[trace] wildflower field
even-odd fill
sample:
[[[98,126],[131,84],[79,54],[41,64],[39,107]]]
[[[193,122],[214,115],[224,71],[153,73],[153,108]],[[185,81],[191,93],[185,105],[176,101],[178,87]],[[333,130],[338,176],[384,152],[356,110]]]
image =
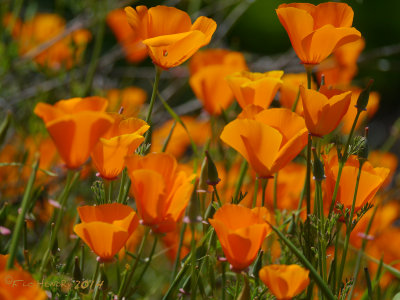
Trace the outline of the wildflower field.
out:
[[[391,19],[400,8],[393,1],[385,17],[367,1],[294,3],[262,0],[92,1],[15,1],[1,2],[0,58],[0,300],[51,299],[323,299],[389,299],[400,300],[400,178],[397,174],[400,130],[400,107],[397,103],[400,44],[390,33],[400,36],[400,23]],[[391,31],[373,35],[371,27],[379,29],[392,23]]]

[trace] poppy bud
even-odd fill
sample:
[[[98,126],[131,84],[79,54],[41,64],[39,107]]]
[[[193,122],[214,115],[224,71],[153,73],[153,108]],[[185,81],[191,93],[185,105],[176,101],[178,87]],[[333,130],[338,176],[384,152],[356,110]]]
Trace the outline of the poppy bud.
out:
[[[317,181],[321,181],[325,179],[324,168],[324,166],[320,159],[319,159],[315,149],[313,146],[312,150],[314,158],[313,169],[314,179]]]
[[[219,183],[220,179],[218,176],[218,172],[216,167],[211,157],[208,152],[209,151],[205,151],[206,157],[207,157],[208,171],[208,175],[207,184],[210,185],[215,186]]]
[[[79,260],[78,256],[75,256],[74,262],[73,273],[73,279],[76,281],[81,281],[82,279],[82,273],[79,264]]]
[[[368,103],[371,87],[373,83],[373,79],[371,79],[367,85],[367,86],[360,94],[357,101],[356,107],[359,113],[360,113],[363,111],[365,111]]]
[[[358,159],[360,163],[360,165],[366,161],[367,160],[368,160],[369,149],[368,148],[368,143],[367,138],[363,138],[360,143],[360,147],[357,154]]]
[[[188,209],[188,222],[192,223],[201,222],[202,220],[200,213],[199,200],[197,197],[197,195],[196,190],[199,191],[197,190],[199,189],[194,189],[194,193],[193,191],[189,204]]]

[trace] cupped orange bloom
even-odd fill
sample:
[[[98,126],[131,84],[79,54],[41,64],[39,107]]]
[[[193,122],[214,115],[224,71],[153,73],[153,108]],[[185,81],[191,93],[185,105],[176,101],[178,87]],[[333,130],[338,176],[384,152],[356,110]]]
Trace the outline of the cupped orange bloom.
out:
[[[45,291],[41,289],[39,283],[34,279],[30,273],[21,269],[17,270],[6,270],[0,271],[0,300],[13,300],[28,299],[41,300],[48,299],[47,295]]]
[[[241,53],[222,49],[213,49],[196,53],[190,63],[189,67],[191,76],[190,75],[189,83],[195,95],[203,104],[205,110],[212,115],[217,115],[221,114],[222,110],[227,108],[232,104],[234,97],[226,79],[227,76],[239,71],[247,70],[247,66],[244,57]]]
[[[282,78],[282,85],[280,88],[280,96],[279,100],[282,106],[291,110],[297,97],[299,97],[296,108],[295,112],[303,116],[303,107],[300,93],[299,88],[302,85],[307,85],[307,73],[290,73],[288,74],[284,74]],[[311,88],[313,89],[317,88],[315,82],[312,80],[311,84]]]
[[[374,168],[368,161],[363,164],[359,182],[355,204],[355,211],[357,211],[361,208],[368,202],[370,203],[377,192],[383,184],[390,171],[388,168],[378,167]],[[350,208],[351,210],[359,168],[359,163],[356,156],[350,156],[343,168],[340,180],[336,201],[343,204],[345,208]],[[330,158],[325,158],[326,191],[327,200],[330,204],[337,178],[338,170],[339,169],[337,155]]]
[[[16,22],[17,27],[13,31],[13,38],[17,41],[20,55],[26,54],[31,50],[43,44],[60,35],[65,31],[66,23],[64,19],[55,14],[43,13],[35,15],[31,20],[22,23],[18,18]],[[53,69],[59,69],[62,67],[70,68],[76,63],[80,61],[87,44],[91,38],[91,34],[88,30],[82,29],[74,31],[63,38],[55,42],[43,51],[41,51],[38,55],[34,56],[34,60],[40,65],[47,66]],[[10,22],[11,18],[6,21]]]
[[[303,118],[287,109],[280,108],[264,110],[255,116],[255,120],[247,119],[236,119],[225,126],[220,137],[224,142],[239,152],[249,163],[258,176],[266,178],[270,177],[282,168],[298,155],[307,143],[308,132]]]
[[[117,203],[113,203],[94,206],[84,206],[78,207],[78,211],[81,221],[81,223],[74,226],[74,232],[104,261],[110,261],[121,249],[139,225],[139,218],[133,209],[129,206]]]
[[[87,97],[85,98],[74,98],[67,100],[62,100],[52,105],[44,103],[38,103],[34,109],[34,113],[44,120],[47,129],[55,144],[59,152],[61,157],[69,169],[75,169],[82,165],[89,157],[90,153],[100,138],[110,127],[114,121],[108,114],[104,112],[108,103],[106,99],[98,97]]]
[[[322,3],[316,6],[308,3],[303,3],[281,4],[276,10],[279,20],[287,32],[291,42],[292,46],[302,63],[311,65],[318,64],[332,53],[337,48],[347,43],[358,40],[361,36],[360,32],[352,27],[353,17],[354,13],[351,7],[344,3],[326,2],[328,3]]]
[[[139,62],[145,59],[148,55],[146,45],[143,44],[139,37],[134,33],[127,20],[125,11],[121,8],[108,12],[106,20],[108,25],[111,29],[115,35],[118,41],[123,48],[127,61],[132,62]]]
[[[357,109],[356,106],[358,98],[362,90],[358,88],[351,88],[352,93],[351,100],[349,108],[347,112],[343,117],[342,122],[343,126],[341,128],[342,133],[349,134],[357,113]],[[371,92],[369,96],[369,100],[365,111],[361,112],[357,123],[355,129],[357,129],[365,122],[367,118],[372,118],[377,111],[379,106],[380,98],[379,94],[376,92]]]
[[[109,101],[109,105],[108,110],[110,112],[119,112],[123,115],[127,117],[136,117],[139,113],[142,106],[146,100],[147,96],[146,91],[140,88],[134,86],[130,86],[123,89],[111,89],[106,92],[106,97]]]
[[[93,149],[91,155],[94,164],[101,177],[108,180],[114,180],[121,173],[125,166],[125,157],[134,153],[134,152],[144,140],[143,134],[148,130],[149,126],[145,121],[135,118],[124,118],[122,115],[114,113],[110,113],[110,116],[114,119],[114,123],[106,133],[102,137]]]
[[[173,155],[178,158],[184,155],[190,144],[190,139],[188,133],[189,132],[192,139],[196,145],[204,145],[211,134],[211,129],[210,122],[206,120],[199,120],[190,116],[182,116],[181,119],[188,131],[185,130],[181,124],[177,123],[172,133],[170,142],[168,144],[165,152]],[[155,129],[152,133],[152,139],[151,152],[160,152],[173,125],[174,120],[169,120],[160,127]]]
[[[343,92],[339,90],[329,89],[324,85],[318,91],[307,89],[300,85],[300,89],[303,105],[305,122],[308,129],[312,135],[321,137],[333,131],[339,124],[341,120],[346,113],[349,107],[351,99],[351,91]]]
[[[134,35],[146,45],[150,56],[155,64],[163,69],[167,69],[178,66],[188,59],[200,48],[209,43],[217,26],[214,20],[201,16],[192,24],[190,17],[187,13],[176,8],[158,5],[149,9],[145,6],[138,6],[134,9],[126,6],[125,11],[130,25],[134,31]]]
[[[268,108],[282,83],[281,78],[283,74],[283,71],[271,71],[263,73],[254,73],[246,71],[240,71],[226,77],[226,79],[235,97],[242,109],[248,105],[253,104],[264,108]]]
[[[194,176],[187,176],[186,172],[177,170],[177,161],[173,156],[165,153],[152,153],[145,156],[134,155],[126,158],[126,162],[128,170],[128,174],[132,182],[130,191],[135,200],[139,215],[142,219],[144,225],[150,226],[154,232],[163,233],[173,231],[176,227],[177,222],[181,219],[190,199],[193,188],[192,180]]]
[[[271,230],[270,226],[266,222],[269,218],[269,214],[266,208],[258,208],[250,209],[239,205],[225,204],[217,210],[212,219],[209,219],[210,224],[214,227],[224,253],[227,259],[232,266],[234,270],[239,271],[248,267],[255,259],[264,239]]]
[[[270,291],[277,299],[282,300],[292,299],[294,297],[304,291],[309,284],[310,281],[309,276],[309,270],[306,269],[298,265],[294,264],[292,265],[268,265],[263,267],[259,272],[259,276],[263,283],[268,287]]]
[[[250,104],[243,108],[242,112],[237,115],[237,119],[250,119],[255,120],[255,116],[259,113],[265,109],[263,107],[252,104]]]

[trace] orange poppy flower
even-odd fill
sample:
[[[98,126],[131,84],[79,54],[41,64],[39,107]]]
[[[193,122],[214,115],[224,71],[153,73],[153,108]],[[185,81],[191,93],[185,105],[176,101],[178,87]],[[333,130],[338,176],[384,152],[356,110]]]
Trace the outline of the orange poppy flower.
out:
[[[13,38],[17,40],[20,55],[24,55],[35,48],[63,33],[65,29],[65,20],[56,14],[49,14],[43,13],[36,15],[30,20],[23,23],[18,19],[16,21],[17,28],[13,32]],[[91,40],[91,34],[88,30],[82,29],[74,31],[70,34],[55,43],[34,57],[34,59],[38,64],[49,67],[53,69],[59,69],[62,67],[70,68],[80,60],[88,42]]]
[[[247,68],[244,57],[241,53],[220,49],[214,49],[210,50],[202,51],[193,56],[189,66],[191,77],[190,75],[189,83],[195,95],[203,104],[205,110],[212,115],[217,115],[221,114],[222,109],[226,109],[233,101],[233,94],[225,78],[229,75],[239,71],[246,70]]]
[[[271,71],[263,73],[253,73],[246,71],[240,71],[226,77],[226,78],[233,93],[240,106],[243,108],[250,104],[258,105],[264,108],[268,108],[282,83],[281,78],[283,74],[283,71]]]
[[[48,299],[47,295],[44,290],[41,289],[37,281],[33,278],[31,274],[21,269],[19,270],[6,270],[0,271],[0,299],[3,300],[30,299],[41,300]]]
[[[126,162],[128,170],[128,174],[132,182],[131,187],[131,193],[135,199],[136,205],[144,224],[152,227],[153,231],[161,233],[169,232],[174,230],[178,221],[180,220],[189,202],[193,188],[192,180],[194,176],[187,176],[185,172],[177,170],[177,161],[173,156],[165,153],[152,153],[145,156],[134,155],[126,158]]]
[[[348,85],[357,73],[357,60],[360,54],[365,46],[365,40],[362,38],[354,42],[348,43],[338,48],[333,52],[333,56],[329,58],[324,61],[318,66],[317,76],[320,81],[323,74],[325,78],[325,84],[329,86],[332,85]]]
[[[376,193],[383,184],[388,175],[391,170],[381,167],[374,168],[368,161],[363,164],[358,188],[354,211],[356,212],[368,202],[371,202]],[[356,156],[350,156],[343,168],[338,191],[336,201],[343,204],[345,208],[351,209],[359,167],[359,163]],[[336,155],[330,158],[325,157],[325,164],[326,186],[327,200],[330,204],[336,182],[339,167],[337,157]]]
[[[344,3],[326,2],[328,3],[322,3],[316,6],[308,3],[303,3],[281,4],[276,10],[279,20],[287,32],[293,47],[297,55],[303,64],[307,64],[311,65],[318,64],[332,53],[337,48],[347,43],[358,40],[361,36],[360,32],[352,27],[353,17],[354,13],[350,6]]]
[[[108,13],[106,20],[108,25],[111,29],[115,35],[118,41],[121,45],[125,53],[126,59],[130,62],[139,62],[145,59],[148,55],[146,45],[143,44],[139,37],[134,33],[127,20],[125,11],[122,9],[116,9]]]
[[[220,137],[224,142],[232,147],[240,153],[249,163],[258,176],[266,178],[270,177],[291,161],[304,147],[307,143],[308,132],[303,118],[287,109],[280,108],[264,110],[255,116],[255,120],[245,119],[236,119],[225,126]]]
[[[339,124],[342,118],[348,110],[351,99],[351,91],[343,92],[339,90],[328,89],[324,84],[318,91],[307,89],[300,85],[300,89],[303,105],[305,122],[309,132],[315,136],[321,137],[333,131]]]
[[[136,251],[145,233],[144,226],[140,225],[136,228],[136,229],[131,235],[127,241],[125,245],[118,253],[118,259],[121,260],[125,257],[129,257],[131,256],[126,256],[126,251],[128,251],[132,253],[136,253]]]
[[[92,150],[100,138],[109,128],[113,124],[113,119],[104,112],[108,103],[106,99],[98,97],[89,97],[85,98],[74,98],[67,100],[62,100],[52,105],[44,103],[38,103],[35,108],[34,113],[43,119],[50,134],[59,152],[61,157],[69,169],[75,169],[82,165],[88,158]]]
[[[272,294],[278,299],[291,299],[306,289],[310,282],[309,277],[309,270],[306,269],[298,265],[295,264],[291,265],[272,265],[264,266],[259,272],[259,277],[263,282],[269,289]]]
[[[147,47],[148,52],[154,63],[163,69],[167,69],[178,66],[188,59],[200,48],[208,44],[217,26],[214,20],[201,16],[192,24],[190,17],[187,13],[176,8],[158,5],[149,9],[145,6],[137,6],[134,10],[131,6],[125,8],[128,21],[134,32],[134,36],[143,42]]]
[[[127,117],[135,117],[138,115],[141,108],[144,102],[146,101],[147,95],[146,91],[142,89],[137,87],[131,86],[132,87],[127,87],[123,89],[112,89],[107,91],[106,97],[109,101],[109,105],[108,110],[110,112],[119,112],[122,106],[122,110],[121,114]]]
[[[112,260],[115,254],[119,252],[136,229],[139,224],[139,218],[133,209],[129,206],[117,203],[113,203],[94,206],[84,206],[78,207],[78,211],[81,221],[81,223],[74,226],[74,232],[104,261]]]
[[[211,134],[211,129],[210,122],[205,120],[199,120],[189,116],[182,116],[181,119],[185,125],[191,136],[194,142],[198,145],[204,145]],[[190,144],[190,140],[187,131],[183,128],[181,124],[177,123],[171,136],[171,140],[167,146],[165,153],[169,153],[178,158],[184,155]],[[152,139],[151,152],[160,152],[171,129],[174,121],[173,120],[169,120],[160,127],[154,130],[152,134]]]
[[[307,73],[290,73],[288,74],[284,74],[282,78],[282,85],[280,89],[280,96],[279,100],[282,106],[286,108],[291,109],[297,97],[299,96],[295,112],[303,116],[303,107],[301,97],[299,94],[299,89],[300,85],[307,85]],[[312,89],[316,89],[316,84],[312,79],[311,86]]]
[[[124,118],[122,115],[113,113],[109,115],[114,119],[114,123],[106,133],[102,137],[93,149],[91,155],[94,164],[101,177],[108,180],[114,180],[121,173],[125,166],[125,157],[128,155],[132,155],[134,152],[144,140],[143,134],[148,130],[149,126],[146,122],[140,119],[132,118]]]
[[[266,208],[258,208],[250,209],[242,206],[230,204],[225,204],[217,210],[212,219],[209,219],[210,224],[214,227],[224,253],[227,259],[232,266],[234,270],[239,271],[248,267],[255,259],[264,239],[271,230],[270,226],[264,221],[269,218],[269,214]]]
[[[357,113],[357,107],[356,109],[357,100],[362,90],[358,88],[351,88],[352,93],[351,100],[349,108],[347,112],[343,117],[342,122],[343,125],[341,129],[342,133],[349,134],[353,123]],[[356,125],[355,129],[357,129],[365,122],[367,118],[371,118],[377,111],[379,106],[380,98],[379,94],[376,92],[371,92],[369,98],[368,105],[367,103],[366,111],[361,112],[360,116]]]

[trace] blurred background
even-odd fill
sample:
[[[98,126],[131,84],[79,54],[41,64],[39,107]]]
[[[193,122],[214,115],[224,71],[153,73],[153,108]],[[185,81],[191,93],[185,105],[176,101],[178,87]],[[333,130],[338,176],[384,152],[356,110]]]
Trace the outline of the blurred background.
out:
[[[7,111],[13,112],[14,126],[28,131],[36,131],[37,122],[31,121],[32,111],[37,102],[42,101],[52,103],[61,99],[87,95],[104,95],[104,90],[135,85],[150,92],[154,71],[150,58],[136,62],[128,62],[115,34],[105,21],[109,11],[129,5],[135,6],[144,4],[149,7],[159,4],[177,7],[190,13],[193,21],[199,14],[211,17],[217,22],[218,28],[208,48],[227,48],[244,53],[251,71],[265,72],[270,70],[281,69],[287,72],[303,72],[303,68],[292,49],[288,36],[276,16],[275,9],[286,1],[270,0],[246,0],[140,1],[90,0],[81,1],[59,0],[49,1],[17,0],[1,2],[1,10],[3,25],[1,32],[2,42],[0,46],[0,117],[4,117]],[[361,32],[366,41],[366,45],[358,60],[359,70],[353,81],[354,86],[364,87],[371,77],[375,80],[373,87],[381,96],[379,110],[370,122],[370,130],[372,147],[380,147],[389,134],[391,126],[400,115],[400,72],[400,20],[398,16],[400,9],[400,1],[392,0],[379,1],[367,0],[346,1],[354,10],[354,26]],[[33,62],[31,52],[21,53],[18,44],[9,30],[11,12],[22,22],[30,20],[38,13],[50,13],[58,15],[65,20],[65,31],[70,32],[77,29],[89,30],[90,36],[81,59],[69,67],[49,68]],[[199,113],[201,105],[195,101],[193,93],[187,83],[188,71],[185,65],[163,73],[164,84],[161,81],[161,93],[180,114]],[[168,117],[159,105],[155,110],[161,120]],[[392,150],[400,153],[398,142]],[[51,29],[55,24],[48,24],[44,28]],[[309,1],[315,5],[323,1]]]

